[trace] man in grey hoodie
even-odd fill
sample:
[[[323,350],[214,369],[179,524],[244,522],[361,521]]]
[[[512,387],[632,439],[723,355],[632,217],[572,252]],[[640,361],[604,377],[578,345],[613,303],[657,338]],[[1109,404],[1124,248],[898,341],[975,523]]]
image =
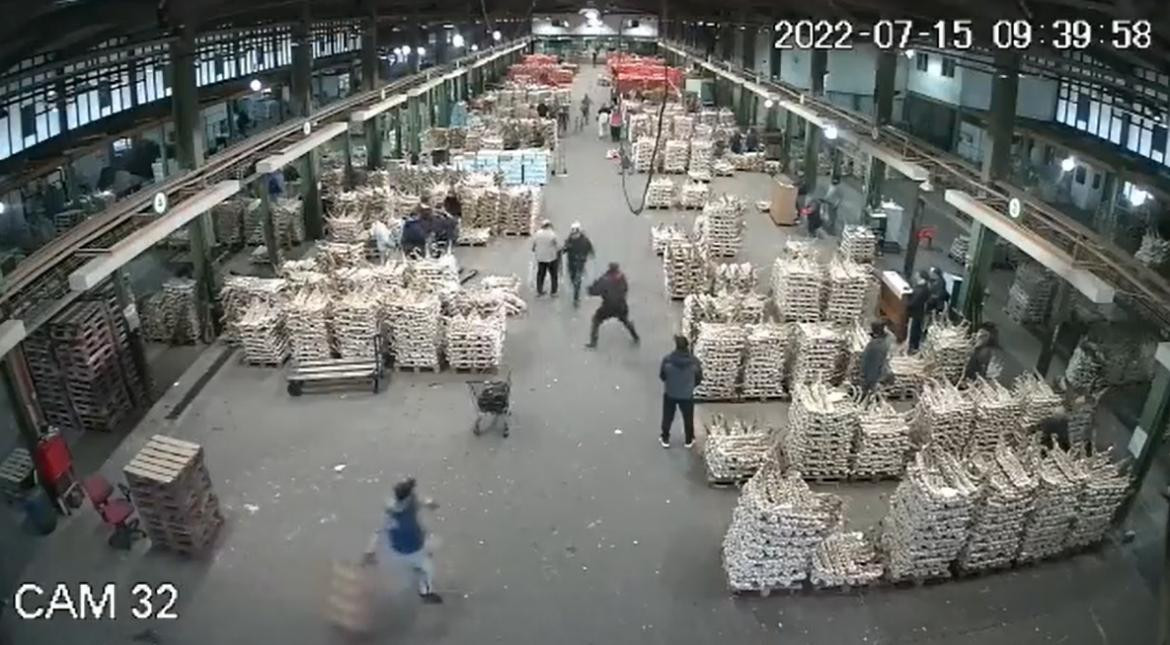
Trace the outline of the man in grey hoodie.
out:
[[[702,381],[703,376],[700,361],[689,351],[689,341],[683,336],[677,334],[674,338],[676,349],[663,358],[660,368],[660,379],[664,384],[663,407],[660,442],[663,448],[670,448],[670,430],[673,423],[676,408],[682,413],[684,430],[684,446],[688,448],[693,447],[694,437],[694,390]]]
[[[889,372],[888,359],[890,344],[889,334],[886,333],[886,323],[881,321],[871,323],[870,333],[871,337],[861,355],[860,363],[863,398],[871,395]]]

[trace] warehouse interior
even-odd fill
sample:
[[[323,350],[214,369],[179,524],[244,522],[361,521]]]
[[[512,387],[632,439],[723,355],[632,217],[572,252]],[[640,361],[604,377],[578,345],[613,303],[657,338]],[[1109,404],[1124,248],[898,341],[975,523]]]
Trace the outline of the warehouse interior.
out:
[[[1134,643],[1166,640],[1167,432],[1170,416],[1170,19],[1157,3],[1060,0],[968,6],[848,0],[817,6],[659,2],[414,3],[380,0],[49,3],[0,28],[0,353],[0,643],[348,642],[354,638],[405,643],[616,642],[987,643]],[[409,476],[439,508],[422,514],[440,605],[421,604],[389,551],[367,558],[398,483]],[[676,418],[667,451],[659,443],[663,360],[682,335],[704,371],[694,388],[696,445],[686,447]],[[575,226],[592,240],[579,306],[573,302],[572,253],[557,255],[551,295],[537,276],[546,219],[561,243]],[[638,340],[611,319],[587,348],[599,301],[588,287],[619,263]],[[107,582],[116,588],[118,615],[87,621],[49,601]],[[135,584],[177,590],[171,617],[131,615]],[[892,336],[880,383],[866,385],[864,363],[874,320]],[[457,237],[436,233],[410,257],[411,225],[455,220]],[[928,317],[913,307],[920,291],[940,304]],[[972,373],[991,330],[993,359]]]

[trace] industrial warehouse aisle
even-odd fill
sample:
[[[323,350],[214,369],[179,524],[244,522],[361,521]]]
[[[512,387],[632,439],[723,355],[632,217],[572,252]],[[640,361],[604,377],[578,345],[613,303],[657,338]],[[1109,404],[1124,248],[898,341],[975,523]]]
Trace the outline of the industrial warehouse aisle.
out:
[[[443,606],[422,606],[409,590],[382,597],[374,642],[408,645],[478,644],[775,643],[1135,643],[1149,640],[1155,601],[1124,553],[1114,550],[1010,573],[923,588],[879,589],[860,595],[777,595],[766,599],[729,597],[720,564],[720,544],[736,500],[736,491],[707,488],[700,459],[678,445],[664,452],[655,440],[659,404],[658,359],[668,350],[679,307],[663,299],[661,263],[649,252],[651,222],[692,216],[652,212],[638,218],[625,211],[614,163],[603,159],[609,145],[588,132],[567,139],[568,179],[556,178],[546,191],[546,211],[562,232],[579,219],[598,246],[598,263],[621,261],[631,281],[631,309],[644,341],[636,348],[615,322],[603,329],[598,351],[584,350],[592,301],[575,312],[566,293],[555,299],[529,299],[530,313],[510,322],[505,363],[512,371],[515,415],[513,437],[471,435],[472,408],[462,374],[397,374],[384,393],[287,397],[279,370],[241,366],[232,356],[176,421],[164,420],[167,413],[223,350],[209,349],[110,460],[105,470],[111,477],[152,434],[163,433],[200,442],[228,519],[218,546],[206,561],[187,561],[164,553],[110,552],[105,533],[88,507],[46,540],[24,577],[47,586],[57,581],[117,582],[123,592],[116,622],[15,623],[9,611],[3,624],[18,645],[156,642],[172,645],[251,642],[302,645],[345,642],[323,619],[330,561],[356,558],[381,520],[382,504],[398,477],[417,475],[422,492],[443,504],[427,524],[439,539],[437,584],[448,600]],[[179,620],[143,622],[129,618],[130,583],[172,581],[180,589]],[[504,239],[481,249],[460,249],[462,264],[488,272],[529,273],[528,240]],[[785,234],[753,212],[744,257],[768,266]],[[717,185],[755,199],[768,191],[764,177],[742,175]],[[860,514],[876,514],[884,488],[851,497],[850,508]],[[714,407],[750,416],[782,418],[781,404]],[[592,87],[595,72],[586,68],[577,88]]]

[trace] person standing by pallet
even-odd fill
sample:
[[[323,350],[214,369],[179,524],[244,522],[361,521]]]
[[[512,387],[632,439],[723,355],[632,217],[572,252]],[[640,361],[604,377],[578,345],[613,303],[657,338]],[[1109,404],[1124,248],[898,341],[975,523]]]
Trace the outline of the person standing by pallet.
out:
[[[676,409],[681,412],[684,430],[684,447],[692,448],[694,440],[694,389],[702,383],[703,376],[700,361],[690,352],[688,338],[677,334],[674,339],[676,349],[663,358],[660,368],[660,380],[664,382],[663,408],[660,443],[663,448],[670,448],[670,432]]]
[[[573,289],[573,307],[579,306],[581,286],[587,260],[594,255],[594,249],[591,241],[582,230],[579,222],[574,222],[570,228],[570,232],[564,244],[564,253],[566,257],[568,273]]]
[[[551,286],[550,295],[556,296],[558,289],[559,259],[562,248],[561,243],[550,221],[546,219],[542,221],[540,229],[532,235],[532,249],[536,263],[536,287],[538,296],[544,296],[544,285],[546,276],[551,279]]]
[[[441,604],[443,599],[433,588],[433,561],[427,545],[426,533],[418,517],[420,506],[434,510],[438,506],[431,500],[420,501],[416,494],[416,481],[411,477],[395,485],[394,498],[386,507],[384,528],[372,537],[365,554],[365,563],[377,562],[377,548],[384,535],[387,540],[392,561],[411,573],[421,599],[428,604]]]

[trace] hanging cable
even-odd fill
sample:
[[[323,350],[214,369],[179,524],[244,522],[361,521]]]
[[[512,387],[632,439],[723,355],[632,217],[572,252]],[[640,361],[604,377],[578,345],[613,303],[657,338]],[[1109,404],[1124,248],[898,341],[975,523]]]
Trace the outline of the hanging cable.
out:
[[[662,102],[658,111],[656,132],[650,166],[647,176],[647,180],[642,192],[640,203],[636,207],[631,201],[628,193],[626,176],[630,166],[626,162],[629,158],[627,142],[619,142],[620,179],[623,197],[628,208],[633,215],[638,216],[644,211],[648,192],[656,171],[658,155],[662,139],[665,110],[670,93],[669,68],[664,58],[663,63],[663,93]]]

